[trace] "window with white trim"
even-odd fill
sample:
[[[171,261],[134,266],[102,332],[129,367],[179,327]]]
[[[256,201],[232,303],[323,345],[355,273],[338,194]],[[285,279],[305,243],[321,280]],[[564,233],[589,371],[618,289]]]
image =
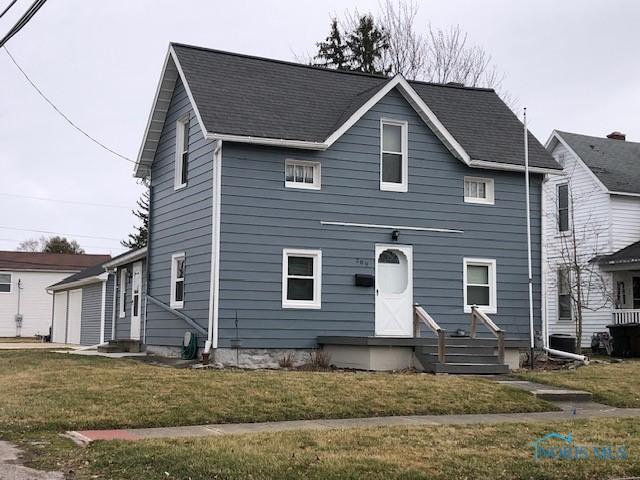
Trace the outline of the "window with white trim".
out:
[[[469,203],[486,204],[493,205],[495,201],[494,198],[494,180],[489,178],[469,177],[464,177],[464,202]]]
[[[0,273],[0,293],[11,293],[12,279],[12,274],[10,273]]]
[[[175,167],[174,188],[177,189],[183,188],[187,185],[189,150],[189,116],[185,116],[176,122],[176,150]]]
[[[486,313],[497,313],[496,266],[496,261],[492,259],[485,259],[465,258],[463,264],[464,312],[471,312],[471,306],[476,305],[481,310]]]
[[[126,314],[125,310],[126,306],[126,291],[127,269],[123,267],[120,271],[119,294],[119,318],[124,318]]]
[[[562,321],[572,321],[572,310],[570,290],[570,270],[567,268],[559,268],[557,271],[557,290],[558,312],[558,319]]]
[[[381,149],[380,158],[380,189],[383,190],[404,192],[408,192],[408,157],[407,153],[408,147],[408,136],[407,132],[408,126],[407,122],[391,120],[381,119],[381,134],[380,145]]]
[[[185,281],[185,253],[177,253],[172,255],[171,266],[171,284],[170,303],[170,307],[176,309],[184,307],[185,287],[184,289]]]
[[[562,184],[557,186],[557,207],[558,229],[559,233],[568,232],[570,228],[569,225],[569,188],[568,184]]]
[[[320,250],[309,250],[283,249],[283,256],[282,301],[282,308],[317,309],[321,309],[321,277],[322,255]]]
[[[320,163],[315,162],[287,159],[285,161],[285,187],[289,188],[312,189],[320,190],[321,186],[321,168]]]

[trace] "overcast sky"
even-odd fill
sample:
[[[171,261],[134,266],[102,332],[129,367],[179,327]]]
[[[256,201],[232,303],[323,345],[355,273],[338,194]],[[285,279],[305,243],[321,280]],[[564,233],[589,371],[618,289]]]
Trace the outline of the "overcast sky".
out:
[[[361,12],[378,10],[377,1],[312,0],[262,1],[148,0],[49,0],[31,22],[6,45],[19,63],[47,95],[75,122],[113,149],[135,160],[169,41],[174,41],[293,61],[296,53],[313,52],[315,43],[326,36],[331,15],[357,6]],[[458,23],[469,35],[470,41],[487,49],[497,67],[506,75],[505,88],[527,108],[532,132],[544,143],[553,128],[600,136],[617,129],[628,134],[630,140],[640,141],[640,67],[638,23],[640,12],[639,1],[536,0],[528,1],[422,1],[419,22],[425,29],[429,21],[438,28]],[[132,164],[102,150],[69,126],[30,87],[4,52],[0,52],[0,249],[14,249],[20,240],[41,235],[36,230],[61,233],[78,240],[88,252],[121,253],[118,241],[131,231],[136,219],[129,213],[141,191],[132,175]],[[3,36],[32,0],[20,0],[0,22]],[[14,195],[50,198],[111,206],[80,205],[15,197]],[[0,0],[2,9],[10,0]]]

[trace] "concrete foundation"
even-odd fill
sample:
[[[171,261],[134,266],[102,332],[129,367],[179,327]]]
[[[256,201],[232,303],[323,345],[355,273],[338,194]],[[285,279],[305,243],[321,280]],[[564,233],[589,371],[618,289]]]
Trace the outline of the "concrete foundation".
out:
[[[342,345],[325,345],[322,349],[330,355],[330,361],[331,365],[341,368],[346,368],[362,370],[388,371],[405,369],[414,367],[413,347],[391,346],[364,346]]]
[[[310,358],[311,350],[303,349],[246,349],[218,348],[212,354],[212,358],[211,363],[225,367],[234,367],[252,369],[268,368],[273,369],[281,368],[282,362],[286,359],[291,361],[291,367],[297,367],[310,362]]]

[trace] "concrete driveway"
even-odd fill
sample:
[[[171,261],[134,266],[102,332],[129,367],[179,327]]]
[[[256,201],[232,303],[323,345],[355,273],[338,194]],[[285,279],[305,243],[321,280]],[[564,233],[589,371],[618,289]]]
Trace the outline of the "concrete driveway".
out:
[[[63,480],[64,476],[62,472],[46,472],[37,470],[24,466],[19,463],[19,457],[20,451],[13,445],[8,442],[0,441],[0,480]]]

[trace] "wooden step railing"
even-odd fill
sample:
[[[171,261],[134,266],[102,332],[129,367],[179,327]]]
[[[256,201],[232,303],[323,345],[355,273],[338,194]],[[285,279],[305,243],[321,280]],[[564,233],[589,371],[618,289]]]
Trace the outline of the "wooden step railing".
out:
[[[478,319],[482,322],[498,340],[498,356],[500,364],[504,363],[505,351],[505,347],[504,340],[505,332],[494,323],[487,314],[481,311],[476,305],[471,307],[471,328],[470,330],[471,338],[476,338]]]
[[[438,339],[438,361],[441,363],[445,363],[446,353],[445,339],[446,331],[440,327],[436,321],[425,311],[423,307],[418,304],[414,304],[414,337],[419,338],[420,336],[421,324],[424,324],[436,334]]]

